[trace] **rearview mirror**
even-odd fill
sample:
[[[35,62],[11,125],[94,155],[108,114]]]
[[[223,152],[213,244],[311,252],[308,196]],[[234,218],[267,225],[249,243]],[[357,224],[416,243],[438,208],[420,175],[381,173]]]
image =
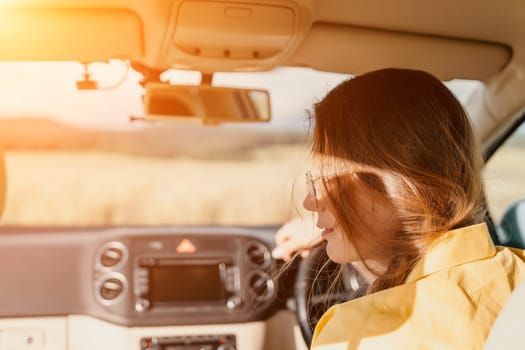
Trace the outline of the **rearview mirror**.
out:
[[[145,106],[145,119],[199,118],[203,122],[209,124],[217,124],[225,122],[267,122],[271,120],[269,92],[265,90],[246,89],[219,87],[207,85],[171,85],[164,83],[147,83],[144,102]]]

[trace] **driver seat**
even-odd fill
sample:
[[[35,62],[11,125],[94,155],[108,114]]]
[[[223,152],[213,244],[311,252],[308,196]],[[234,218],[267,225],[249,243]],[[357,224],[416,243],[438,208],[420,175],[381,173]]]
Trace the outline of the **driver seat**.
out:
[[[522,335],[523,329],[522,322],[525,311],[525,281],[523,281],[513,292],[504,305],[497,318],[489,334],[483,350],[498,350],[502,349],[511,350],[519,350],[523,349],[523,339]]]
[[[523,337],[521,336],[523,329],[522,323],[523,315],[525,315],[525,281],[522,281],[514,290],[503,306],[490,332],[485,345],[484,350],[497,350],[501,349],[514,350],[523,349]],[[525,249],[525,199],[521,199],[512,205],[505,213],[497,232],[498,240],[502,245],[514,248]]]
[[[525,249],[525,199],[521,199],[512,205],[505,213],[497,230],[498,238],[501,245],[521,249]]]

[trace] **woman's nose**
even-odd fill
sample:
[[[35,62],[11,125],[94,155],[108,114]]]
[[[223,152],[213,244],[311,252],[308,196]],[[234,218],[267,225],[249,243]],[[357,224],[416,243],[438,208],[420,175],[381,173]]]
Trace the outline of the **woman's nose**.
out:
[[[320,205],[320,201],[316,198],[311,195],[312,194],[307,194],[304,199],[303,202],[303,207],[308,210],[311,211],[319,211],[321,210]]]

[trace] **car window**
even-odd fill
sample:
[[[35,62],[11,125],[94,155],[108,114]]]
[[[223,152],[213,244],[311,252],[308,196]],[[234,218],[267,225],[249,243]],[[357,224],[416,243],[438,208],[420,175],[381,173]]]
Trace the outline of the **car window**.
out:
[[[241,73],[218,73],[214,76],[213,85],[268,89],[271,97],[272,119],[269,123],[205,125],[190,121],[162,123],[130,122],[130,116],[142,116],[141,97],[144,91],[139,82],[142,77],[124,62],[116,60],[106,64],[94,63],[88,67],[91,77],[99,83],[99,90],[76,90],[76,81],[82,78],[84,67],[76,62],[18,63],[0,63],[0,73],[4,77],[0,83],[0,137],[5,145],[8,182],[6,206],[2,221],[3,225],[96,225],[161,225],[184,224],[215,225],[279,225],[302,211],[301,203],[304,196],[304,171],[309,165],[309,146],[308,131],[311,126],[307,110],[333,87],[351,76],[298,68],[282,68],[267,72]],[[162,80],[180,84],[199,84],[200,73],[171,70],[162,74]],[[472,82],[456,80],[446,83],[462,102],[466,101],[473,88]]]
[[[522,124],[505,142],[490,159],[485,166],[483,175],[488,208],[495,223],[499,224],[505,212],[511,205],[517,201],[525,198],[525,124]]]
[[[8,184],[6,206],[2,221],[6,225],[157,225],[180,224],[223,225],[278,225],[300,210],[300,186],[308,157],[308,121],[306,109],[349,75],[318,72],[308,69],[282,69],[261,73],[218,73],[214,78],[214,85],[250,87],[268,89],[271,95],[272,119],[269,123],[238,124],[230,123],[217,126],[206,126],[194,121],[179,121],[163,123],[129,122],[129,116],[142,116],[141,97],[144,91],[139,82],[142,76],[121,62],[113,61],[108,64],[94,64],[89,66],[93,79],[99,82],[100,89],[77,91],[75,84],[82,76],[85,67],[76,62],[23,63],[1,63],[0,70],[5,79],[0,84],[0,134],[6,153]],[[198,84],[200,73],[173,70],[163,74],[163,78],[173,83]]]

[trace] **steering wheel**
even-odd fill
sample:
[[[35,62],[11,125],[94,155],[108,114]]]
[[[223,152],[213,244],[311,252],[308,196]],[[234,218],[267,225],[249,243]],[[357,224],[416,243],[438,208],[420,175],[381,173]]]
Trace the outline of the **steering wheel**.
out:
[[[341,265],[330,261],[326,253],[325,243],[312,249],[310,253],[300,264],[297,272],[295,285],[296,311],[298,321],[301,332],[306,344],[310,347],[315,326],[323,314],[331,306],[338,303],[351,300],[364,295],[367,287],[363,279],[353,267],[349,264]]]

